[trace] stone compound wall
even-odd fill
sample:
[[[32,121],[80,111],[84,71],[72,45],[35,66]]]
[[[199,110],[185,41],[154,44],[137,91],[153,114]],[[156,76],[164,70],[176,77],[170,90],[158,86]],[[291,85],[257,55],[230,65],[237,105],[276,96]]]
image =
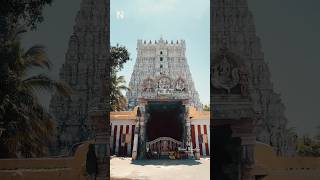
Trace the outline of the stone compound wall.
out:
[[[0,159],[0,179],[3,180],[57,180],[86,180],[86,160],[88,149],[90,142],[80,145],[75,153],[74,157],[60,158],[43,158],[21,159]]]
[[[266,144],[260,143],[255,144],[255,158],[256,162],[255,167],[252,173],[262,178],[262,180],[300,180],[304,179],[309,180],[320,180],[320,158],[290,157],[278,157],[274,151],[273,148]]]

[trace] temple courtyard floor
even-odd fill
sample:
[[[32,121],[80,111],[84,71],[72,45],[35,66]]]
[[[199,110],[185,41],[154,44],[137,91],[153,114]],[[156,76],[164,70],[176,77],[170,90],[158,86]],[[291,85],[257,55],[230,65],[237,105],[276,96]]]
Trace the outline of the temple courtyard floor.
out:
[[[131,180],[196,180],[194,179],[209,180],[210,178],[210,158],[202,158],[199,160],[141,160],[131,161],[131,158],[112,157],[110,162],[110,166],[111,179],[120,180],[120,179]]]

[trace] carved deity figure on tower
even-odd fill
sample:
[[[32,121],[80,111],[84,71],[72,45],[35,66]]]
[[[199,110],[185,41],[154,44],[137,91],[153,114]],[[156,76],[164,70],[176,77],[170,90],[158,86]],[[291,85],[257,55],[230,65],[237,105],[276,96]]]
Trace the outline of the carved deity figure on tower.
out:
[[[242,96],[248,96],[249,93],[248,90],[249,83],[248,74],[247,68],[243,65],[239,68],[239,74],[240,78],[239,81],[241,93]]]
[[[227,82],[228,80],[229,82],[231,78],[230,77],[231,65],[228,61],[225,56],[224,56],[222,61],[219,67],[219,73],[221,80]]]
[[[161,89],[166,90],[170,89],[170,79],[166,77],[162,77],[162,79],[161,77],[158,83],[158,87]]]
[[[149,78],[145,80],[143,85],[144,87],[144,91],[147,92],[153,92],[154,90],[154,83],[152,79],[150,78]]]
[[[185,84],[183,79],[179,78],[176,82],[175,90],[180,91],[184,91],[185,89]]]
[[[227,94],[230,94],[232,89],[238,85],[239,83],[239,69],[233,59],[227,58],[226,55],[223,55],[221,60],[219,61],[220,60],[217,61],[218,63],[214,65],[213,66],[213,72],[212,83],[214,87],[219,89],[223,89],[227,91]]]

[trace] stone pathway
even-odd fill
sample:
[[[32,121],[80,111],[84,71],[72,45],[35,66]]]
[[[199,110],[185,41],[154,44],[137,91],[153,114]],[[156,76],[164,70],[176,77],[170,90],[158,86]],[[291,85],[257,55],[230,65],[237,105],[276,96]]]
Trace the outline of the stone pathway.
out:
[[[131,158],[127,158],[113,157],[110,162],[111,167],[110,169],[111,177],[117,179],[144,180],[191,180],[199,179],[200,180],[210,180],[210,158],[206,158],[199,160],[143,160],[131,161]]]

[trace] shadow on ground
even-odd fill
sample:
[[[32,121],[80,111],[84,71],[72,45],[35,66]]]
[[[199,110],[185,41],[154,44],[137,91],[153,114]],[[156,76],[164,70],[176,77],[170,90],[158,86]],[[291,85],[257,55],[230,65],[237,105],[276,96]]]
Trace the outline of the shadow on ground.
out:
[[[194,160],[170,160],[162,159],[159,159],[155,160],[136,160],[131,162],[131,164],[144,166],[145,165],[156,165],[169,166],[186,165],[190,166],[197,165],[201,164],[201,162]]]

